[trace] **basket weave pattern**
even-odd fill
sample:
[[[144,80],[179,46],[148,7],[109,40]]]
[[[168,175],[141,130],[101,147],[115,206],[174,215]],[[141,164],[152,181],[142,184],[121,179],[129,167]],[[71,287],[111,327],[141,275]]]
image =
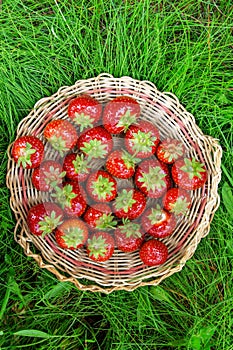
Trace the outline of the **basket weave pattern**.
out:
[[[204,135],[195,123],[194,117],[184,109],[174,94],[162,93],[149,81],[141,81],[126,77],[116,78],[107,74],[102,74],[95,78],[77,81],[73,86],[62,87],[53,95],[38,101],[28,116],[22,120],[18,126],[16,138],[28,134],[39,137],[45,144],[45,159],[56,159],[58,155],[49,144],[44,142],[43,131],[47,123],[53,119],[67,119],[67,108],[70,100],[79,94],[88,93],[103,104],[119,95],[126,95],[134,97],[141,105],[141,118],[152,122],[158,127],[162,138],[171,137],[181,140],[185,147],[187,156],[195,157],[204,163],[208,171],[208,179],[204,187],[192,192],[192,204],[188,215],[179,220],[176,229],[172,235],[163,239],[169,250],[169,257],[164,265],[157,267],[149,267],[143,265],[137,252],[125,253],[116,249],[111,259],[102,263],[97,263],[89,259],[84,249],[80,249],[73,251],[65,251],[58,247],[53,234],[48,235],[45,239],[31,234],[26,223],[27,214],[30,207],[40,202],[50,200],[49,195],[36,190],[31,183],[32,170],[23,170],[17,166],[11,158],[11,144],[8,150],[9,159],[8,163],[7,184],[11,194],[10,205],[15,214],[17,223],[14,231],[15,239],[22,247],[26,255],[34,258],[41,268],[45,268],[55,274],[59,280],[72,282],[80,289],[84,290],[99,291],[107,293],[118,289],[132,290],[140,286],[158,284],[165,278],[182,269],[188,259],[192,257],[200,240],[208,234],[213,216],[219,205],[219,197],[217,191],[221,175],[220,169],[222,150],[218,143],[214,138]],[[115,144],[119,141],[116,137]],[[97,162],[96,166],[101,166]]]

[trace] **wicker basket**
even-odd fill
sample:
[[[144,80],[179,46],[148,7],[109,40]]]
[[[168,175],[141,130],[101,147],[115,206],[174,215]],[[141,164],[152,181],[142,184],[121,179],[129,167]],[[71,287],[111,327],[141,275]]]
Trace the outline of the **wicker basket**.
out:
[[[31,184],[31,170],[22,171],[11,158],[11,144],[8,150],[9,157],[7,179],[7,185],[11,192],[10,205],[15,214],[17,222],[14,233],[15,239],[22,247],[26,255],[34,258],[41,268],[45,268],[55,274],[59,280],[73,282],[79,289],[109,293],[115,290],[132,290],[140,286],[149,285],[156,285],[169,276],[176,272],[180,271],[188,259],[192,257],[200,240],[208,234],[210,227],[210,223],[219,204],[217,189],[221,174],[220,168],[222,149],[214,138],[204,135],[195,123],[194,117],[189,113],[185,109],[174,95],[170,93],[161,93],[150,81],[140,81],[127,77],[115,78],[108,74],[102,74],[95,78],[77,81],[73,86],[62,87],[54,95],[42,99],[38,101],[29,115],[20,122],[17,131],[17,137],[28,134],[36,135],[43,141],[43,129],[51,119],[67,119],[67,107],[70,99],[82,93],[87,93],[98,99],[101,103],[105,103],[118,95],[128,95],[133,97],[140,103],[142,112],[141,117],[152,122],[159,128],[162,138],[173,137],[181,140],[186,149],[187,155],[196,157],[205,164],[208,171],[208,179],[204,188],[192,192],[192,205],[188,215],[181,219],[173,234],[162,240],[167,244],[169,251],[169,257],[165,264],[158,267],[147,267],[142,264],[138,252],[126,253],[116,250],[111,259],[102,263],[96,263],[89,259],[84,249],[73,251],[64,251],[58,247],[52,233],[45,239],[31,234],[27,226],[26,220],[27,212],[32,205],[47,200],[49,195],[38,191]],[[45,158],[56,158],[56,154],[46,142],[45,149]]]

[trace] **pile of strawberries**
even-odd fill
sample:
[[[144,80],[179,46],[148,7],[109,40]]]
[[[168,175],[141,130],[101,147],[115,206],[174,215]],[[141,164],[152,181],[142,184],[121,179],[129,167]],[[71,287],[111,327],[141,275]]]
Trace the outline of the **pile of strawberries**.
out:
[[[159,129],[152,123],[141,118],[141,108],[136,99],[128,96],[118,96],[104,105],[91,96],[85,94],[74,98],[68,104],[67,119],[52,120],[45,127],[43,133],[44,142],[49,142],[55,151],[55,159],[44,159],[44,143],[37,137],[30,135],[19,137],[14,143],[12,149],[12,157],[17,164],[25,169],[33,169],[31,181],[34,187],[40,191],[49,192],[50,201],[38,204],[30,208],[27,217],[27,222],[31,233],[43,237],[54,232],[57,244],[64,249],[85,249],[90,259],[100,262],[108,260],[116,248],[124,252],[138,251],[142,262],[149,266],[156,266],[164,263],[168,257],[168,248],[161,239],[172,234],[176,228],[177,220],[181,215],[186,215],[191,205],[191,197],[190,192],[203,186],[207,179],[207,171],[204,165],[196,159],[185,156],[185,149],[181,141],[171,138],[161,140]],[[98,169],[94,164],[100,164]]]

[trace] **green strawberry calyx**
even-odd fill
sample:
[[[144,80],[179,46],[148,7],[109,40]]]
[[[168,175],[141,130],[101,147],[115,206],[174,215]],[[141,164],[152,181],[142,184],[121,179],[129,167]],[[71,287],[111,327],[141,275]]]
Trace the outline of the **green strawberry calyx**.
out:
[[[73,189],[72,185],[68,184],[63,187],[64,188],[57,187],[55,188],[56,192],[51,195],[51,196],[55,198],[57,202],[61,205],[62,209],[63,209],[66,207],[71,207],[71,201],[78,195],[74,193],[73,194]]]
[[[60,156],[63,156],[65,152],[69,151],[69,148],[66,147],[66,140],[65,140],[60,136],[52,135],[48,140],[48,141],[55,150],[59,152]]]
[[[166,212],[163,211],[159,205],[157,205],[156,208],[153,208],[152,207],[151,212],[148,216],[148,218],[150,221],[152,225],[158,224],[163,222],[167,217]]]
[[[136,200],[133,198],[134,192],[133,190],[126,191],[128,190],[124,189],[118,195],[115,201],[115,206],[117,210],[122,210],[126,213],[128,213],[129,209],[136,203]]]
[[[93,194],[98,197],[99,200],[105,200],[108,195],[111,195],[114,190],[115,184],[108,178],[104,177],[101,175],[99,175],[96,180],[92,182],[91,187],[93,191]]]
[[[155,192],[153,191],[158,190],[159,190],[163,189],[166,185],[165,179],[166,175],[162,169],[158,166],[152,167],[150,166],[148,172],[142,172],[142,174],[139,178],[138,181],[141,182],[143,187],[144,187],[149,191]]]
[[[121,116],[119,121],[116,126],[116,127],[123,128],[123,131],[126,132],[131,124],[135,123],[137,119],[136,116],[136,114],[132,114],[130,110],[131,109],[127,109],[127,111]]]
[[[122,153],[122,160],[123,160],[125,165],[127,169],[129,169],[133,168],[134,170],[136,163],[137,163],[141,160],[140,159],[135,157],[135,156],[128,153],[127,151],[123,150]]]
[[[51,214],[47,216],[44,216],[43,221],[42,219],[39,223],[40,230],[42,231],[42,237],[44,237],[48,234],[52,232],[56,227],[62,224],[61,217],[61,215],[57,216],[55,211],[51,211]]]
[[[180,169],[188,174],[190,180],[191,180],[195,177],[199,178],[203,177],[201,175],[202,172],[206,172],[206,170],[204,168],[204,164],[200,162],[199,162],[194,158],[190,159],[188,158],[184,158],[184,161],[185,165],[180,168]]]
[[[60,173],[59,168],[55,168],[54,166],[51,166],[50,165],[48,173],[47,171],[44,171],[45,178],[45,182],[50,188],[54,188],[62,183],[63,178],[65,177],[66,173],[65,171],[61,172]]]
[[[108,247],[108,243],[107,243],[105,238],[101,235],[100,235],[97,237],[94,235],[92,238],[88,239],[87,243],[88,245],[88,250],[90,251],[90,255],[97,259],[100,257],[104,257],[107,251]]]
[[[82,152],[84,152],[88,157],[88,159],[97,158],[105,158],[105,157],[107,154],[107,145],[103,143],[102,142],[101,140],[93,139],[88,142],[84,142],[84,146],[80,148]]]
[[[126,218],[122,220],[123,224],[124,225],[119,226],[119,228],[120,232],[124,234],[126,238],[130,238],[131,237],[136,238],[140,238],[142,237],[142,233],[140,230],[140,225],[137,223],[135,223]]]
[[[144,132],[140,130],[136,131],[138,132],[132,133],[133,138],[131,139],[133,151],[137,153],[142,152],[146,153],[147,152],[151,152],[152,148],[152,147],[157,139],[157,137],[152,135],[152,133],[150,132]]]
[[[96,221],[96,229],[103,230],[108,230],[115,229],[116,224],[117,226],[117,222],[118,221],[114,220],[114,216],[111,214],[102,213],[104,214]]]
[[[72,162],[76,174],[83,174],[88,173],[88,163],[89,163],[87,159],[84,159],[84,154],[80,154],[82,155],[77,155],[75,159]]]
[[[75,118],[73,119],[74,123],[78,125],[80,128],[81,133],[85,128],[89,127],[93,127],[94,119],[95,118],[91,118],[90,115],[83,113],[78,114],[80,113],[75,112]]]
[[[162,143],[162,151],[164,154],[164,158],[169,162],[171,162],[178,159],[179,158],[183,155],[183,147],[182,143],[178,141],[176,142],[172,141],[172,139],[170,143],[169,144],[169,138],[164,146]]]
[[[26,168],[27,165],[31,166],[32,164],[31,159],[31,155],[35,153],[36,153],[36,149],[33,149],[31,144],[27,142],[26,143],[25,147],[20,150],[20,155],[18,159],[17,163],[20,167],[21,164],[23,168]]]
[[[67,246],[69,247],[67,248],[75,248],[81,244],[83,243],[84,234],[83,236],[84,231],[82,228],[78,227],[71,227],[64,230],[64,235],[62,235],[62,238]]]
[[[170,205],[171,209],[170,211],[176,215],[186,214],[189,208],[189,203],[186,198],[184,198],[178,197],[175,203],[171,203]]]

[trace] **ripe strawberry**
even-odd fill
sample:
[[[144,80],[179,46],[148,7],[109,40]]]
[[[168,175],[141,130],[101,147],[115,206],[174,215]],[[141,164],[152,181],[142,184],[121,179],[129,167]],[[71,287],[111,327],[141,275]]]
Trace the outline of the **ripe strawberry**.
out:
[[[61,164],[53,160],[44,160],[38,168],[34,169],[31,179],[32,179],[32,183],[36,189],[41,191],[48,192],[53,190],[56,186],[60,186],[62,184],[62,180],[66,173],[62,170],[62,168]]]
[[[118,249],[124,252],[132,252],[138,249],[141,245],[143,241],[144,237],[143,231],[138,223],[133,222],[126,219],[127,220],[123,220],[123,224],[118,226],[114,232],[115,239]]]
[[[123,150],[114,150],[108,157],[105,165],[108,172],[112,175],[118,178],[125,179],[132,177],[134,173],[135,169],[135,165],[136,163],[139,159],[136,158],[131,155],[127,152]]]
[[[109,233],[100,231],[95,233],[87,240],[87,253],[90,259],[91,259],[98,262],[102,262],[108,260],[113,255],[114,249],[114,240],[112,236]]]
[[[177,216],[186,214],[191,205],[191,197],[188,191],[184,190],[180,188],[170,188],[165,194],[162,201],[164,209],[171,212]]]
[[[181,141],[175,139],[171,139],[169,138],[167,139],[162,141],[159,145],[156,151],[157,158],[161,161],[167,164],[171,164],[184,155],[185,150],[184,146]]]
[[[147,158],[154,154],[158,145],[160,141],[160,135],[158,130],[151,122],[144,120],[140,120],[135,124],[131,125],[127,131],[124,140],[126,148],[129,153],[134,155],[140,158]]]
[[[63,167],[63,169],[66,173],[66,177],[71,180],[76,181],[82,182],[86,180],[87,177],[90,170],[89,162],[88,162],[87,158],[85,158],[84,154],[78,155],[80,154],[74,153],[69,153],[71,154],[67,154],[64,160]]]
[[[157,204],[156,208],[148,208],[143,215],[141,219],[141,223],[145,233],[147,233],[155,237],[159,238],[163,238],[169,236],[174,230],[176,226],[176,221],[175,217],[172,213],[168,212],[163,209],[158,205]]]
[[[61,156],[66,152],[73,148],[76,144],[78,137],[78,136],[77,132],[75,128],[70,122],[66,120],[59,119],[57,120],[53,120],[47,124],[44,130],[44,136],[54,149],[58,151]]]
[[[138,166],[135,172],[135,184],[143,193],[149,197],[154,198],[158,198],[162,196],[167,190],[167,189],[171,187],[171,181],[167,165],[161,162],[156,159],[148,159],[142,161]]]
[[[106,158],[108,155],[112,150],[113,146],[113,142],[111,134],[105,129],[101,126],[96,126],[96,127],[89,129],[88,130],[83,132],[79,138],[78,137],[77,145],[80,151],[82,151],[89,159],[96,158]]]
[[[111,210],[110,206],[104,203],[97,203],[87,209],[83,217],[84,221],[93,229],[104,230],[109,230],[114,229],[117,224],[117,221],[115,220]]]
[[[145,265],[150,266],[157,266],[162,264],[165,263],[168,257],[168,249],[166,245],[162,242],[155,239],[151,239],[143,243],[143,244],[139,252],[140,258]]]
[[[97,202],[108,202],[112,200],[116,197],[117,193],[117,184],[115,179],[107,172],[103,170],[99,170],[90,174],[87,180],[86,187],[87,192],[92,199]]]
[[[36,137],[28,135],[29,136],[22,136],[15,140],[12,149],[12,156],[14,160],[18,165],[24,167],[22,168],[30,169],[38,167],[42,161],[44,156],[44,146],[41,140]]]
[[[207,171],[205,168],[204,164],[198,161],[194,158],[183,158],[178,160],[177,160],[172,167],[172,176],[174,181],[179,187],[184,189],[187,190],[195,190],[202,187],[205,183],[207,179]]]
[[[86,195],[83,188],[79,185],[79,183],[72,181],[68,181],[63,184],[63,187],[56,187],[56,192],[51,195],[59,205],[63,208],[65,213],[69,216],[80,216],[85,212],[87,205],[86,199]]]
[[[107,103],[104,109],[103,116],[103,125],[110,133],[114,134],[118,134],[122,132],[125,132],[132,123],[135,123],[141,112],[139,103],[135,99],[131,97],[125,96],[118,96],[112,100]]]
[[[55,237],[58,244],[61,248],[66,249],[74,250],[83,247],[87,240],[88,236],[88,229],[86,224],[81,220],[77,218],[70,218],[66,220],[56,229],[55,233]]]
[[[54,203],[50,202],[44,202],[31,207],[28,213],[27,218],[28,227],[33,234],[44,237],[46,235],[52,232],[57,226],[61,224],[64,216],[63,210],[58,206]]]
[[[133,220],[140,216],[144,210],[146,205],[146,200],[144,195],[138,190],[131,188],[126,188],[119,191],[117,196],[113,204],[113,209],[116,216],[120,218],[127,218],[131,220]]]
[[[102,112],[102,106],[100,102],[94,98],[89,95],[85,94],[84,94],[75,98],[69,103],[68,110],[68,115],[71,120],[80,127],[80,129],[81,133],[84,129],[88,128],[92,128],[99,120],[101,116]]]

